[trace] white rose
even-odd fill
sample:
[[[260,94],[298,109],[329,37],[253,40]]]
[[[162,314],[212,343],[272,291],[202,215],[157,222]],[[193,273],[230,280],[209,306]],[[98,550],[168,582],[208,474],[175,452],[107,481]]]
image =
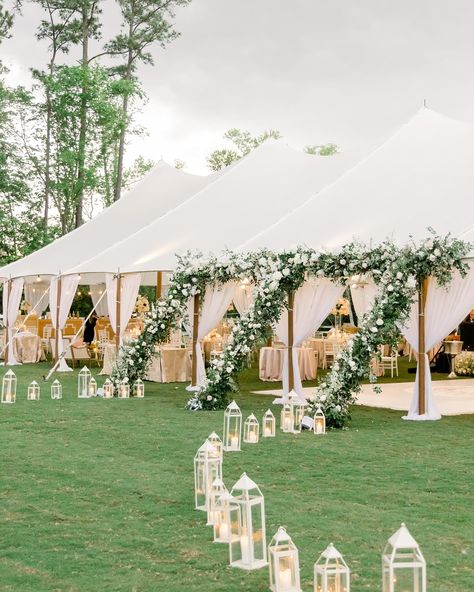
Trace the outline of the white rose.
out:
[[[378,318],[376,322],[376,323],[378,326],[382,326],[384,323],[382,319],[380,318]]]

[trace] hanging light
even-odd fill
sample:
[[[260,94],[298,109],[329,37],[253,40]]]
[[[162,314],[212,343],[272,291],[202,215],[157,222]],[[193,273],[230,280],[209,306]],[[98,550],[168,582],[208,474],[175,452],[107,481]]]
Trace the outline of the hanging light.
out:
[[[233,499],[229,509],[231,529],[230,542],[230,566],[248,570],[258,569],[267,565],[267,554],[265,528],[265,519],[264,498],[258,486],[244,472],[241,477],[234,485],[231,492]]]
[[[51,385],[51,398],[57,400],[62,399],[62,386],[60,382],[56,378]]]
[[[244,421],[244,436],[243,441],[246,443],[254,443],[252,444],[258,443],[259,439],[259,423],[257,419],[253,413]]]
[[[195,493],[195,509],[208,512],[208,498],[210,489],[213,482],[218,478],[222,479],[222,463],[215,448],[206,440],[198,450],[195,456],[194,461]]]
[[[27,394],[27,400],[34,401],[36,401],[40,399],[40,388],[38,384],[35,380],[33,380],[28,387]]]
[[[1,403],[12,404],[16,402],[17,378],[14,372],[10,368],[3,377],[2,384],[2,392]]]
[[[134,383],[133,388],[134,396],[138,398],[144,398],[145,389],[143,381],[141,379],[137,379]]]
[[[216,450],[218,455],[222,460],[223,454],[223,446],[222,441],[216,432],[212,432],[208,437],[207,440],[213,445]]]
[[[122,398],[122,399],[131,397],[130,396],[130,385],[128,381],[128,378],[124,378],[120,383],[118,389],[118,398]]]
[[[234,400],[232,401],[225,410],[224,417],[223,444],[223,451],[240,451],[241,443],[242,419],[242,415],[240,409]]]
[[[89,397],[93,397],[97,396],[97,383],[95,378],[93,377],[91,377],[89,381],[88,388],[88,395]]]
[[[284,528],[280,527],[268,546],[270,583],[270,589],[273,592],[301,592],[300,581],[299,558],[298,550]]]
[[[342,556],[331,542],[314,565],[314,592],[350,592],[350,571]]]
[[[80,371],[78,375],[78,389],[77,393],[79,398],[89,398],[89,384],[91,380],[91,372],[85,365]]]
[[[314,427],[313,425],[314,433],[318,435],[327,433],[326,432],[326,421],[325,416],[321,408],[319,407],[318,407],[314,416]]]
[[[382,556],[382,564],[383,592],[426,592],[426,563],[422,553],[418,544],[408,530],[403,522],[398,531],[391,536],[387,543]]]
[[[275,437],[276,427],[276,423],[275,418],[271,410],[269,408],[265,413],[262,420],[262,437]]]
[[[232,494],[225,492],[217,498],[215,503],[214,522],[213,526],[214,534],[214,542],[219,543],[230,543],[231,527],[231,516],[230,511],[233,500]],[[237,518],[236,523],[236,529],[239,522]],[[236,509],[237,505],[233,505],[234,509]]]
[[[103,397],[106,398],[113,398],[114,392],[114,386],[112,382],[108,377],[104,382],[103,387]]]
[[[217,499],[224,493],[228,492],[227,488],[221,478],[216,478],[211,484],[208,495],[207,523],[207,525],[213,525],[216,519],[217,507]]]

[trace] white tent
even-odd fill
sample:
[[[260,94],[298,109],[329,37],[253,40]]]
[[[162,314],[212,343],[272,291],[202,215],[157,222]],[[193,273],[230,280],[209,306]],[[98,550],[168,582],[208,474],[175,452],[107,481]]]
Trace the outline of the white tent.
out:
[[[163,215],[180,204],[220,175],[200,176],[187,174],[161,161],[156,167],[119,200],[87,223],[43,248],[27,256],[0,269],[0,278],[15,278],[24,277],[32,280],[39,276],[54,276],[99,253]]]
[[[182,204],[134,234],[123,234],[128,237],[111,248],[76,266],[70,265],[68,273],[92,273],[115,272],[120,268],[121,273],[143,272],[174,269],[176,262],[175,254],[191,249],[217,253],[226,248],[234,248],[247,238],[264,229],[338,177],[350,165],[351,157],[342,154],[329,157],[312,156],[289,148],[281,141],[266,143],[238,162],[224,174],[215,180]]]

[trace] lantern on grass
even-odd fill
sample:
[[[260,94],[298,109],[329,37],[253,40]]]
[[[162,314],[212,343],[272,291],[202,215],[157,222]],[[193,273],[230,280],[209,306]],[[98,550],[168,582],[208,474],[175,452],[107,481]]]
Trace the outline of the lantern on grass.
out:
[[[91,373],[85,365],[80,371],[78,375],[78,398],[89,398],[89,385],[91,378]]]
[[[262,437],[275,437],[276,425],[275,417],[269,408],[265,413],[262,420]]]
[[[14,372],[10,368],[3,377],[2,386],[2,392],[1,403],[12,404],[16,402],[17,378]]]
[[[62,399],[62,386],[60,382],[56,378],[51,385],[51,398],[57,400]]]
[[[120,383],[118,389],[118,398],[122,398],[122,399],[131,397],[130,396],[130,386],[127,378],[124,378]]]
[[[214,516],[214,522],[213,526],[214,532],[214,542],[219,543],[230,543],[231,523],[231,515],[230,511],[233,500],[232,496],[229,492],[225,492],[218,497],[215,504],[216,510]],[[239,523],[238,516],[234,513],[234,518],[237,524]],[[234,511],[237,506],[234,505]]]
[[[288,395],[288,399],[292,412],[292,433],[301,433],[301,425],[307,405],[307,401],[299,395],[293,389]]]
[[[400,529],[390,537],[382,555],[383,592],[426,592],[426,563],[418,544],[408,530],[404,523],[402,523]]]
[[[224,417],[223,446],[223,451],[240,451],[241,447],[242,416],[240,409],[234,400],[232,401],[225,410]]]
[[[103,397],[106,398],[112,398],[114,394],[114,386],[112,382],[108,377],[104,382],[103,387]]]
[[[339,551],[331,543],[321,555],[314,565],[314,592],[350,592],[350,570]]]
[[[217,499],[223,494],[228,492],[227,488],[221,478],[216,478],[211,484],[208,495],[207,523],[207,525],[213,525],[216,519],[217,507]]]
[[[97,383],[95,378],[93,377],[91,377],[89,382],[88,389],[88,395],[89,397],[93,397],[97,396]]]
[[[222,441],[216,432],[212,432],[208,437],[208,441],[213,445],[216,450],[218,455],[222,460],[223,454],[223,446]]]
[[[145,389],[143,381],[141,379],[137,379],[134,383],[133,388],[134,396],[138,398],[144,398]]]
[[[291,405],[288,403],[284,404],[281,412],[280,421],[280,428],[283,432],[288,433],[292,433],[293,419],[293,414]]]
[[[195,509],[208,512],[208,501],[210,489],[213,482],[218,478],[222,479],[222,464],[221,459],[218,455],[216,450],[207,440],[198,450],[195,456],[194,461],[195,493]]]
[[[259,439],[259,423],[257,419],[253,413],[244,421],[244,437],[243,439],[245,443],[258,443]]]
[[[314,416],[314,427],[313,425],[314,433],[318,435],[327,433],[326,432],[326,419],[324,414],[321,408],[319,407],[318,407]]]
[[[270,582],[270,589],[274,592],[301,592],[300,582],[299,561],[298,551],[292,540],[284,528],[280,527],[268,546]]]
[[[28,387],[27,394],[27,400],[32,401],[36,401],[40,399],[40,388],[37,382],[33,380]]]
[[[230,504],[229,510],[231,531],[230,536],[230,566],[248,570],[258,569],[267,565],[267,556],[265,526],[264,498],[259,488],[244,472],[241,477],[234,485],[231,492],[233,499]]]

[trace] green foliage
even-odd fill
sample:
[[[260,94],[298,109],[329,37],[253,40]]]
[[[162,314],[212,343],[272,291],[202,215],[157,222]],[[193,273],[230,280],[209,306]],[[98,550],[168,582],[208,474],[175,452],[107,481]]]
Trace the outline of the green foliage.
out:
[[[332,143],[328,143],[321,145],[309,145],[304,147],[303,151],[306,153],[311,155],[328,156],[336,154],[339,152],[337,144]]]
[[[218,171],[245,156],[268,139],[279,139],[281,136],[279,131],[270,129],[265,131],[259,135],[254,136],[248,131],[244,131],[234,128],[227,130],[223,137],[233,145],[233,149],[219,149],[214,151],[208,156],[207,161],[208,167],[214,171]]]

